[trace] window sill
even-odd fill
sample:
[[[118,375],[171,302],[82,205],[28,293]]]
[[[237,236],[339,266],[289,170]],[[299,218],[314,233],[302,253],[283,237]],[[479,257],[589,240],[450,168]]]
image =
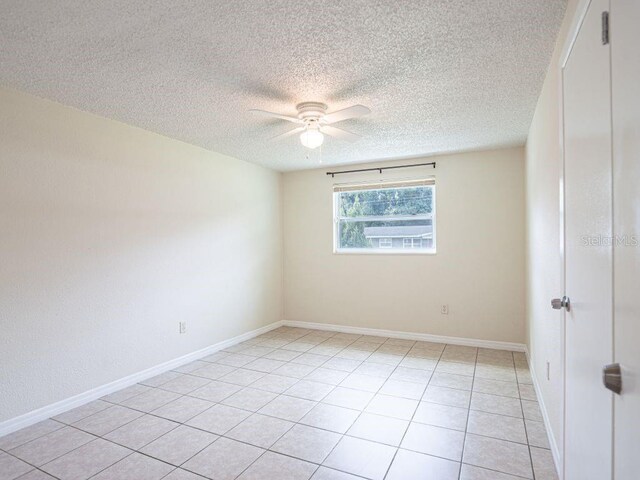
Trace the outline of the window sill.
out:
[[[339,249],[333,251],[333,254],[338,255],[436,255],[436,249],[428,250],[406,249]]]

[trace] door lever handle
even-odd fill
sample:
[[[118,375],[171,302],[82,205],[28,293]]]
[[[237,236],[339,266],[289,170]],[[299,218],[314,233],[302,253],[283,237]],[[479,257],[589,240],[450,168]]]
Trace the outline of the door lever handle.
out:
[[[570,301],[569,297],[565,296],[564,296],[560,299],[561,298],[556,298],[551,300],[551,305],[553,309],[557,309],[558,310],[564,308],[567,310],[565,311],[570,311]]]

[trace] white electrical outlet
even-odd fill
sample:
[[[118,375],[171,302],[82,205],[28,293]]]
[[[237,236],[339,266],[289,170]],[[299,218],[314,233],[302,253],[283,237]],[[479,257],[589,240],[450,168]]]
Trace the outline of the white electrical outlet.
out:
[[[185,321],[181,321],[180,323],[179,321],[179,333],[181,334],[185,334],[186,332],[186,323]]]
[[[449,308],[447,304],[443,304],[441,307],[441,314],[446,315],[450,314],[449,313]]]

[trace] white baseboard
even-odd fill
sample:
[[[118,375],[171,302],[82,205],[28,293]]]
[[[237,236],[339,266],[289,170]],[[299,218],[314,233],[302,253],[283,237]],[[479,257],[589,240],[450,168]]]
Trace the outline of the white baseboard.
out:
[[[525,345],[521,343],[517,343],[485,340],[457,337],[444,336],[421,333],[407,332],[379,329],[309,322],[289,320],[283,320],[282,325],[286,326],[303,328],[321,330],[335,331],[343,333],[350,333],[421,341],[427,341],[431,342],[496,349],[523,352],[525,351]]]
[[[562,459],[550,422],[548,414],[540,388],[539,384],[528,349],[525,347],[525,352],[529,366],[529,369],[532,381],[539,405],[545,427],[557,474],[559,479],[563,480],[562,463]]]
[[[284,325],[282,321],[279,321],[209,346],[205,348],[166,362],[79,394],[40,408],[0,423],[0,437],[70,410],[119,390],[206,356],[233,345],[250,339]]]

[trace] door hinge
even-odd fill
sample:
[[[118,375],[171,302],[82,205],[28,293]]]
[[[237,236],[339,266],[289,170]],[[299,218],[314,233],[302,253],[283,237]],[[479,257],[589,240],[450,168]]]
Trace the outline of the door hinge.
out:
[[[609,13],[609,11],[602,12],[602,44],[605,45],[609,44]]]

